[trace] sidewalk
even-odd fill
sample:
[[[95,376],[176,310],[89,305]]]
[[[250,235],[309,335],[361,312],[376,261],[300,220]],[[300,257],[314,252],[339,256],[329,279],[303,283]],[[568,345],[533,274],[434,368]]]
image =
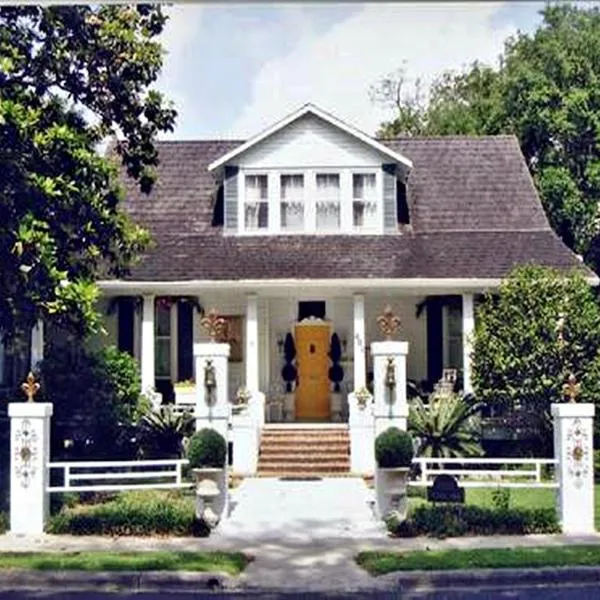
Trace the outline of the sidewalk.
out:
[[[121,538],[58,536],[49,535],[30,537],[7,534],[0,536],[0,552],[44,551],[53,552],[106,550],[139,552],[157,550],[192,551],[212,550],[241,551],[256,558],[241,576],[235,578],[206,574],[104,574],[92,575],[40,573],[26,578],[29,585],[44,587],[50,583],[67,588],[70,580],[72,586],[85,585],[95,588],[100,580],[116,582],[124,577],[137,577],[138,586],[151,585],[143,589],[161,589],[165,591],[181,585],[209,584],[215,576],[224,587],[316,591],[334,590],[340,592],[364,589],[397,589],[401,582],[428,581],[480,581],[491,576],[490,570],[478,572],[393,574],[374,579],[355,564],[353,558],[360,550],[405,550],[527,547],[581,544],[600,544],[600,535],[571,536],[557,535],[543,535],[455,538],[443,540],[424,538],[401,539],[379,538],[351,539],[347,537],[325,539],[311,536],[293,538],[283,532],[279,540],[260,538],[241,540],[224,539],[217,535],[206,538]],[[577,576],[588,572],[590,577],[600,578],[600,569],[576,567],[564,571]],[[0,589],[10,588],[11,579],[0,571]],[[514,576],[515,569],[496,572],[498,577]],[[523,569],[523,575],[533,577],[531,569]]]

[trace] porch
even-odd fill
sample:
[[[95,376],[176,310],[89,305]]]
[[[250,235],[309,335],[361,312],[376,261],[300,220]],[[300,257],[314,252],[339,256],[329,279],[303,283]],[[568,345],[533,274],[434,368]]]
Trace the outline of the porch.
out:
[[[231,345],[228,381],[228,394],[232,401],[239,388],[264,392],[266,399],[265,419],[269,422],[347,422],[347,397],[350,392],[371,385],[373,368],[370,353],[371,342],[381,340],[376,320],[388,303],[401,321],[399,338],[408,342],[407,379],[429,390],[440,377],[444,368],[455,368],[458,372],[465,392],[471,392],[470,338],[474,325],[474,290],[426,289],[422,286],[397,290],[375,286],[358,292],[338,286],[312,286],[308,283],[277,289],[229,289],[181,290],[173,283],[172,295],[165,295],[162,289],[150,294],[144,289],[130,290],[128,295],[117,295],[113,289],[105,299],[107,314],[105,325],[109,337],[105,341],[131,353],[140,363],[143,390],[156,389],[166,403],[193,404],[196,396],[193,351],[193,344],[210,340],[200,324],[201,310],[215,309],[228,321],[228,332],[223,340]]]

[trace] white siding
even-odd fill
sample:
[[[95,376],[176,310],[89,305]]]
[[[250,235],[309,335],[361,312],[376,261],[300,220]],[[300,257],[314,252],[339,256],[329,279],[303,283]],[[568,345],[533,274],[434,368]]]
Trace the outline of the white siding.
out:
[[[388,158],[344,132],[323,121],[314,115],[306,115],[269,137],[239,156],[236,162],[239,166],[248,169],[327,167],[380,167],[383,162],[390,162]]]

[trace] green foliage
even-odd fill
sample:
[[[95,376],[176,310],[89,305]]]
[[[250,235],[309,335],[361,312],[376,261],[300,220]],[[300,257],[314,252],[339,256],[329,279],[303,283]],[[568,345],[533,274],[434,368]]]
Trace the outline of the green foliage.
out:
[[[156,458],[180,458],[184,452],[183,442],[194,433],[195,422],[192,414],[188,412],[176,413],[170,405],[166,405],[157,410],[148,410],[139,421],[138,434],[142,457],[147,459]]]
[[[413,441],[409,433],[402,431],[396,427],[390,427],[378,435],[375,441],[375,454],[377,465],[381,468],[410,467],[414,456]]]
[[[122,493],[104,504],[80,505],[73,507],[65,507],[57,514],[50,518],[46,528],[47,533],[59,534],[124,536],[128,535],[143,536],[163,535],[180,536],[206,536],[209,532],[195,517],[195,498],[176,492],[170,492],[145,490]]]
[[[497,488],[492,490],[491,494],[492,502],[493,507],[498,510],[505,511],[509,509],[510,504],[511,492],[510,488],[497,487]]]
[[[69,457],[111,458],[134,457],[135,449],[132,440],[135,435],[134,423],[144,406],[144,402],[140,395],[140,378],[137,363],[131,356],[114,348],[107,348],[97,352],[88,352],[81,349],[70,351],[56,351],[49,354],[40,366],[42,386],[40,396],[45,401],[52,402],[54,406],[52,437],[52,456],[64,455],[67,449]]]
[[[521,32],[506,41],[504,52],[497,67],[484,66],[476,62],[461,72],[445,72],[431,86],[427,104],[418,82],[413,92],[407,90],[402,70],[380,81],[375,99],[393,107],[396,112],[395,120],[383,124],[378,134],[382,137],[401,135],[483,135],[508,133],[516,135],[552,226],[568,246],[585,257],[588,264],[600,269],[600,240],[597,217],[597,208],[600,197],[600,139],[597,134],[600,129],[600,11],[598,7],[585,8],[561,3],[547,6],[542,10],[543,22],[533,34]]]
[[[600,449],[598,450],[594,450],[594,478],[596,482],[600,482]]]
[[[4,512],[0,512],[0,535],[5,533],[8,531],[9,527],[9,521],[8,514]]]
[[[117,180],[119,162],[145,193],[149,191],[155,178],[154,169],[158,161],[154,141],[158,133],[172,130],[176,113],[151,86],[157,80],[162,63],[162,49],[157,40],[166,22],[161,7],[148,5],[126,6],[103,5],[46,7],[32,6],[0,7],[0,275],[0,329],[9,338],[24,339],[38,318],[57,323],[82,336],[100,327],[96,306],[98,292],[94,282],[99,276],[124,275],[134,260],[148,245],[148,234],[129,220],[119,205],[123,192]],[[118,133],[120,139],[113,144],[110,157],[98,154],[97,144]]]
[[[480,444],[481,430],[478,415],[480,404],[470,404],[455,393],[444,397],[431,396],[428,405],[419,398],[411,401],[408,424],[409,431],[419,440],[419,456],[436,458],[445,457],[458,457],[479,456],[483,454]]]
[[[400,537],[414,537],[423,535],[442,538],[475,535],[523,535],[537,533],[559,533],[560,529],[555,508],[523,509],[493,509],[470,505],[444,503],[433,505],[420,505],[409,511],[407,519],[401,522],[391,517],[387,523],[390,532]]]
[[[473,343],[473,383],[477,399],[501,411],[512,410],[517,407],[536,418],[540,438],[547,450],[552,446],[550,403],[563,401],[563,387],[569,374],[573,373],[581,384],[578,400],[582,402],[596,402],[600,395],[600,309],[589,286],[580,275],[566,277],[552,270],[534,266],[523,266],[515,269],[501,286],[496,296],[488,295],[476,309],[475,332]],[[564,344],[559,341],[557,326],[562,314]]]
[[[203,467],[212,468],[220,468],[224,467],[227,455],[227,445],[223,436],[214,429],[204,428],[193,434],[187,445],[186,452],[190,468],[199,468]]]

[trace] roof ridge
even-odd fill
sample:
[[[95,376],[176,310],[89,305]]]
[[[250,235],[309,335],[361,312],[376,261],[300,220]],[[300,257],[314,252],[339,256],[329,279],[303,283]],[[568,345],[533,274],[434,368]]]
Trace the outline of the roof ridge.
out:
[[[401,141],[418,141],[437,140],[435,141],[444,140],[476,140],[499,139],[516,139],[516,134],[486,134],[482,135],[462,134],[453,134],[451,135],[433,135],[403,136],[381,139],[380,141],[384,144],[388,142]]]

